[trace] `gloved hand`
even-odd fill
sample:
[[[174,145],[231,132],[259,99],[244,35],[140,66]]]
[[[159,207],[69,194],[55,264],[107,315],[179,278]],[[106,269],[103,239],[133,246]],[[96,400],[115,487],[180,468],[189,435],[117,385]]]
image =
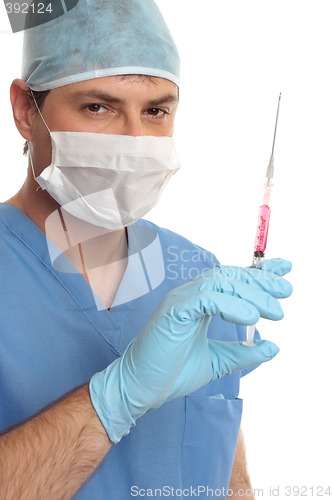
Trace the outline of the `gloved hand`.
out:
[[[266,261],[262,270],[246,268],[219,266],[204,273],[199,277],[169,292],[165,297],[141,333],[130,343],[122,357],[116,360],[103,371],[94,375],[90,382],[90,393],[92,402],[112,442],[116,443],[128,433],[137,420],[149,410],[161,406],[164,402],[187,395],[215,379],[237,370],[243,369],[269,360],[276,355],[279,349],[276,345],[268,341],[258,341],[255,347],[244,346],[242,343],[224,342],[207,339],[207,330],[212,316],[219,315],[227,321],[244,325],[255,324],[260,317],[276,320],[282,319],[283,313],[280,304],[276,299],[288,297],[292,291],[291,284],[281,277],[291,270],[291,263],[281,259],[272,259]]]

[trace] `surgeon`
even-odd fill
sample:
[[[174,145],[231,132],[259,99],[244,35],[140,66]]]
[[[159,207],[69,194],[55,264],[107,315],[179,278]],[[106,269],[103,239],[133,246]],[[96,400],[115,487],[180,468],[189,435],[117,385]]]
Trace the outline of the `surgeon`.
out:
[[[275,357],[279,348],[267,341],[257,340],[255,346],[243,345],[245,327],[262,317],[276,321],[284,317],[279,300],[291,295],[291,285],[282,277],[291,270],[290,262],[280,259],[267,260],[263,271],[220,265],[212,254],[177,234],[142,219],[155,204],[168,181],[180,166],[172,135],[179,96],[179,60],[176,46],[155,3],[150,0],[81,0],[66,13],[25,30],[22,78],[14,80],[10,90],[13,114],[18,131],[25,140],[28,159],[27,178],[19,192],[0,206],[0,431],[0,499],[70,499],[127,500],[133,497],[154,498],[165,496],[238,497],[237,492],[250,488],[240,431],[242,403],[238,396],[240,378],[254,367]]]

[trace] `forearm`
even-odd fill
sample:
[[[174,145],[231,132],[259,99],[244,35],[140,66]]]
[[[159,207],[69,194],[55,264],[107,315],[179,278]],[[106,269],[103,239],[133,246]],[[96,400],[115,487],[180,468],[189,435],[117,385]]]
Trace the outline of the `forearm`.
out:
[[[61,500],[70,499],[91,474],[101,461],[109,449],[111,444],[99,419],[91,403],[87,386],[83,386],[34,418],[0,437],[0,498],[8,500],[33,500],[45,498],[49,500]]]
[[[230,479],[229,488],[229,494],[227,498],[235,499],[240,498],[248,500],[254,500],[253,492],[247,468],[244,442],[242,433],[240,431],[238,438],[232,472]]]

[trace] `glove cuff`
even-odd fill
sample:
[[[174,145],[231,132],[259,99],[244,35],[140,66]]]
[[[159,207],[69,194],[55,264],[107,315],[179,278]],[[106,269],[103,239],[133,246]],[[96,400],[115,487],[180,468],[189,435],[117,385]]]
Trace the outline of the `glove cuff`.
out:
[[[103,425],[112,443],[117,444],[123,436],[128,434],[133,426],[135,426],[135,421],[132,417],[126,405],[126,399],[123,394],[120,374],[121,366],[121,357],[112,363],[104,370],[93,375],[89,384],[90,397],[95,410]]]

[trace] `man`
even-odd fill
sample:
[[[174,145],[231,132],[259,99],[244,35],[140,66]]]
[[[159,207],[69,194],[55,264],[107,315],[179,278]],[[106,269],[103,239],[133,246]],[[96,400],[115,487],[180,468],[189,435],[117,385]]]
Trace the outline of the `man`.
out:
[[[241,416],[241,402],[237,397],[241,371],[272,358],[279,350],[270,342],[258,341],[255,347],[243,345],[245,325],[255,323],[260,316],[277,321],[284,315],[277,300],[291,294],[290,284],[280,277],[291,269],[289,263],[279,259],[267,262],[264,271],[218,266],[214,256],[184,239],[141,219],[156,202],[167,180],[179,167],[172,137],[178,98],[179,71],[177,50],[156,6],[151,0],[105,1],[80,0],[70,13],[25,32],[22,80],[15,80],[10,90],[16,127],[27,142],[29,162],[27,179],[18,193],[0,207],[1,278],[0,345],[2,395],[0,453],[0,498],[40,498],[121,499],[166,496],[226,497],[228,485],[248,489],[241,439],[235,452]],[[194,269],[198,277],[190,282],[186,276]]]

